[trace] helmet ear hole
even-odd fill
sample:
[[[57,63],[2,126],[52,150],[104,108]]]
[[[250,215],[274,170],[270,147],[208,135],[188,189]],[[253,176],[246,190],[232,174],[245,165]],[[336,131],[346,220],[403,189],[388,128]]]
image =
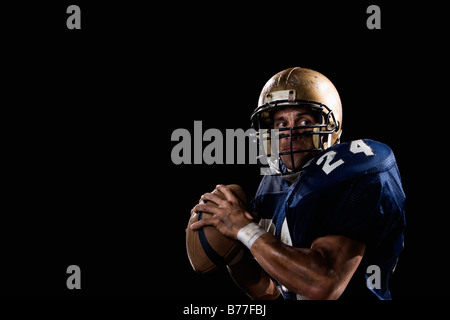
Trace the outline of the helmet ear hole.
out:
[[[327,121],[328,124],[327,125],[326,130],[331,131],[334,129],[336,130],[334,131],[338,131],[339,126],[337,122],[334,117],[333,113],[331,112],[330,111],[327,115],[328,118]]]

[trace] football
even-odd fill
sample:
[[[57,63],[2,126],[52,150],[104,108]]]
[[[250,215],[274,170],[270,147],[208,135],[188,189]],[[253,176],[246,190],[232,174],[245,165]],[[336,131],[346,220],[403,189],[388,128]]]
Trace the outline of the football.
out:
[[[196,212],[191,215],[186,231],[186,244],[187,254],[192,267],[197,273],[203,274],[212,272],[232,261],[235,256],[239,253],[242,247],[241,242],[224,236],[213,226],[207,226],[195,231],[188,228],[192,223],[211,216],[209,213]],[[248,207],[248,203],[244,191],[238,184],[227,185],[238,198]],[[222,192],[216,190],[214,191],[221,199],[226,199]]]

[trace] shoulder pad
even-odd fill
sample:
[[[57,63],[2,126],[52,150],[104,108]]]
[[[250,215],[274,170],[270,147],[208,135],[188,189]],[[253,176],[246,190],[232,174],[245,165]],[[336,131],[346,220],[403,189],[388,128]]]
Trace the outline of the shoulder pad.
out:
[[[361,175],[379,173],[388,170],[397,164],[392,150],[386,145],[382,143],[367,139],[363,140],[357,140],[336,145],[326,150],[313,159],[307,171],[307,176],[314,176],[315,179],[322,178],[326,179],[327,183],[338,182],[355,178]]]

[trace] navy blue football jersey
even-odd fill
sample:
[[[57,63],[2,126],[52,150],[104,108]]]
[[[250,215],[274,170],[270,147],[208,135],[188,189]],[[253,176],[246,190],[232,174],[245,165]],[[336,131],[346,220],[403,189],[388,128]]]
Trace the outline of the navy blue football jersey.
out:
[[[393,152],[387,145],[367,139],[342,143],[327,149],[310,161],[303,169],[296,181],[292,185],[281,177],[267,175],[263,177],[252,203],[253,209],[260,217],[260,225],[273,234],[285,244],[301,248],[309,248],[315,239],[328,235],[343,235],[365,243],[366,249],[362,260],[341,298],[354,298],[375,297],[379,299],[391,299],[389,288],[389,278],[403,248],[403,234],[405,226],[405,195],[402,188],[400,175]],[[279,285],[285,299],[303,299],[300,295],[288,291],[283,286]]]

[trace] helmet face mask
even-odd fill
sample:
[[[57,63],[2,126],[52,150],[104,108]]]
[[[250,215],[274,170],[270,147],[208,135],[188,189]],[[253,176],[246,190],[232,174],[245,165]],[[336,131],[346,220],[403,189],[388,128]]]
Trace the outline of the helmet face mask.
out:
[[[262,139],[267,140],[289,138],[290,144],[289,151],[277,152],[281,162],[281,156],[289,155],[292,169],[287,169],[285,164],[281,163],[277,165],[285,170],[280,170],[280,174],[287,174],[298,171],[302,168],[296,168],[294,164],[294,154],[299,153],[317,153],[326,149],[326,145],[330,139],[330,135],[334,133],[339,129],[332,111],[326,106],[322,104],[309,101],[298,100],[292,101],[281,100],[279,101],[266,103],[258,108],[251,116],[252,126],[255,130],[267,129],[267,132]],[[304,108],[308,108],[314,115],[316,123],[312,125],[306,125],[281,128],[277,128],[274,132],[274,125],[273,116],[276,111],[293,107]],[[303,137],[312,136],[314,147],[307,149],[300,149],[293,150],[293,142],[296,137]],[[265,152],[270,156],[270,148],[266,148]],[[262,113],[268,113],[268,115],[262,116]],[[261,118],[266,118],[262,122]],[[257,136],[259,139],[259,132]]]
[[[339,142],[341,133],[342,111],[339,96],[333,85],[326,77],[315,71],[302,68],[291,68],[277,74],[269,80],[263,89],[259,99],[260,103],[251,116],[252,126],[255,130],[268,130],[262,136],[257,134],[258,142],[264,146],[264,150],[269,159],[269,166],[273,169],[270,174],[281,175],[288,175],[300,171],[305,163],[318,153]],[[287,108],[299,108],[307,110],[314,118],[315,123],[306,125],[281,128],[274,128],[274,113]],[[270,151],[275,137],[278,145],[281,139],[289,138],[289,148],[285,148],[274,157]],[[312,136],[312,147],[303,149],[293,146],[293,140]],[[311,153],[302,157],[301,165],[295,166],[294,155],[300,153]]]

